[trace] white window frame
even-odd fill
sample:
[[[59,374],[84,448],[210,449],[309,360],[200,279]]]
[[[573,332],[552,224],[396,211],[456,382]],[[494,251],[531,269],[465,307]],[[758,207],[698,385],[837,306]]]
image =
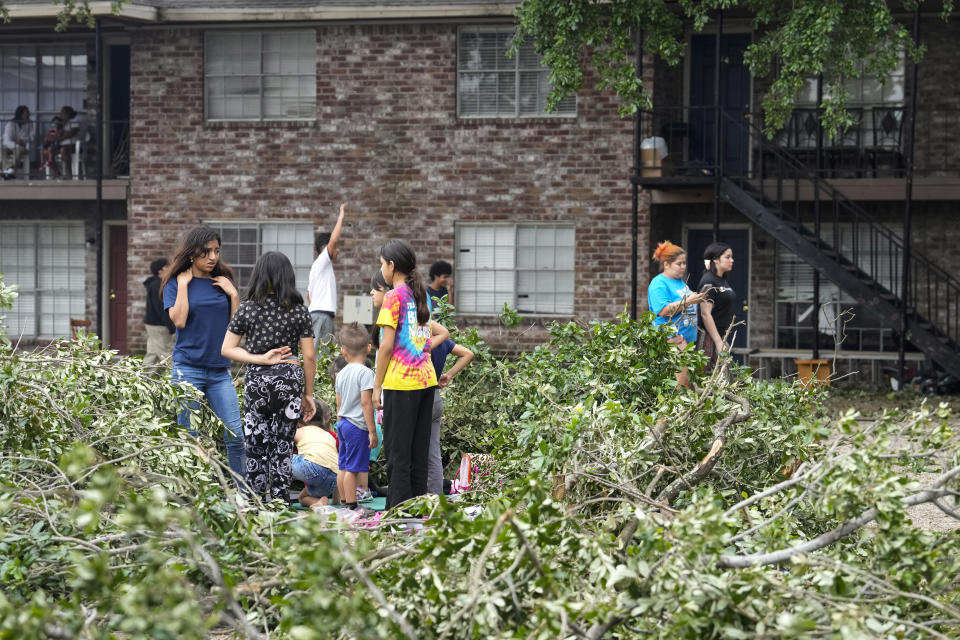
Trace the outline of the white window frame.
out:
[[[313,262],[314,228],[312,223],[292,221],[288,222],[272,222],[244,220],[217,221],[205,223],[219,233],[222,240],[221,255],[226,263],[233,269],[237,278],[237,286],[242,298],[248,284],[249,274],[258,258],[266,251],[277,250],[287,255],[293,265],[296,276],[297,287],[306,301],[306,294],[310,268]],[[294,242],[279,242],[281,228],[293,231]],[[235,253],[239,256],[241,246],[253,247],[252,252],[248,252],[248,260],[233,260]],[[252,241],[239,241],[240,231],[255,232],[256,238]],[[224,230],[236,230],[238,240],[232,240],[228,234],[226,238]],[[273,229],[277,232],[275,240],[271,237]]]
[[[533,48],[532,41],[524,45],[523,50],[510,58],[504,55],[502,60],[498,59],[494,68],[465,68],[463,63],[464,52],[462,48],[464,41],[464,34],[493,34],[507,42],[512,40],[515,29],[513,25],[465,25],[458,28],[457,47],[457,116],[462,119],[531,118],[575,118],[577,114],[577,102],[575,94],[565,98],[554,112],[547,112],[544,107],[547,95],[552,88],[549,78],[550,69],[542,65],[542,61]],[[513,73],[513,111],[501,113],[498,108],[497,113],[480,113],[479,104],[476,111],[464,112],[462,98],[466,78],[473,75],[509,74]],[[521,113],[521,79],[525,74],[538,73],[537,91],[535,99],[538,106],[536,112]],[[536,56],[537,66],[521,64],[522,59]],[[496,94],[499,103],[499,88]],[[478,89],[478,101],[481,93]]]
[[[52,220],[48,221],[4,221],[3,234],[5,238],[17,238],[16,244],[0,242],[0,273],[4,273],[6,285],[17,285],[18,293],[13,309],[5,313],[4,322],[12,339],[46,340],[70,336],[70,318],[86,318],[86,284],[87,252],[85,237],[86,231],[83,221]],[[22,326],[23,305],[32,296],[33,310],[28,316],[33,318],[32,331]],[[15,270],[20,273],[32,270],[32,285],[28,285],[19,277],[11,277]],[[55,269],[67,271],[67,283],[54,283]],[[69,300],[66,314],[60,309],[44,310],[64,300]],[[40,239],[46,230],[50,232],[50,241],[44,245]],[[28,229],[33,238],[25,242],[25,235],[21,235],[21,229]],[[57,240],[58,232],[67,234],[65,243]],[[28,261],[20,263],[20,257],[30,256]],[[9,260],[8,255],[18,255],[14,260]],[[45,317],[53,318],[48,322],[43,321]]]
[[[296,30],[249,30],[207,31],[204,35],[204,60],[203,64],[204,84],[204,112],[206,120],[212,122],[262,122],[281,121],[306,122],[315,121],[317,116],[316,80],[317,66],[316,31],[312,29],[298,29]],[[215,117],[211,115],[210,102],[217,97],[211,95],[216,82],[239,78],[242,84],[244,79],[256,79],[259,107],[257,116],[247,116]],[[239,73],[211,72],[210,67],[212,63],[211,56],[215,45],[211,41],[221,36],[256,36],[259,55],[258,69]],[[313,44],[309,54],[313,57],[307,63],[307,71],[300,71],[302,60],[298,59],[298,69],[297,73],[285,72],[270,72],[265,70],[265,64],[263,40],[266,33],[272,36],[305,37]],[[312,112],[308,115],[283,116],[274,114],[265,115],[266,85],[269,79],[294,77],[312,82],[312,91],[308,90],[305,94],[298,93],[298,98],[308,105],[312,105]],[[220,99],[226,100],[228,95],[225,90]]]
[[[455,232],[456,261],[454,284],[454,302],[459,312],[465,315],[494,316],[502,312],[504,302],[523,316],[570,317],[575,314],[575,268],[576,234],[575,225],[560,223],[456,223]],[[553,288],[543,292],[543,296],[553,296],[552,310],[546,311],[539,307],[544,301],[531,296],[530,277],[535,281],[542,275],[553,281]],[[492,244],[479,244],[469,239],[471,229],[475,233],[480,229],[500,235]],[[491,306],[469,303],[470,294],[492,293],[495,298]],[[540,245],[537,231],[553,230],[554,243]],[[569,239],[569,243],[557,243],[556,231],[562,231]],[[479,248],[485,248],[490,255],[489,259],[479,260]],[[467,252],[476,252],[472,262],[463,258]],[[531,231],[534,238],[533,244],[522,238],[531,236]],[[554,266],[540,267],[541,262]],[[562,261],[569,266],[558,266]]]

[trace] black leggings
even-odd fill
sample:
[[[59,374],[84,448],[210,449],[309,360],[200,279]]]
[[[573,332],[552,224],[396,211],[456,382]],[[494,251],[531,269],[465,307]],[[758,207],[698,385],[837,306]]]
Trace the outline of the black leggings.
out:
[[[383,390],[384,413],[383,432],[390,463],[388,509],[411,498],[425,494],[427,490],[429,443],[434,396],[436,387],[416,390]]]
[[[291,480],[291,459],[295,434],[301,414],[304,375],[301,367],[286,363],[282,363],[252,372],[249,367],[245,376],[244,395],[244,427],[247,482],[253,492],[261,496],[268,492],[270,499],[288,499]]]

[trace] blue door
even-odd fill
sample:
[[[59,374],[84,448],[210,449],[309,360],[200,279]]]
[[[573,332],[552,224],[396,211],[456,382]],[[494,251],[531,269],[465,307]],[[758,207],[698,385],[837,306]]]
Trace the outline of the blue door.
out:
[[[744,54],[751,41],[751,34],[730,34],[721,36],[721,59],[720,72],[721,106],[729,118],[723,118],[723,151],[724,171],[727,175],[742,176],[748,168],[749,137],[743,124],[750,107],[750,74],[744,62]],[[692,36],[690,55],[690,119],[689,160],[711,166],[715,164],[715,50],[716,36],[711,34]]]

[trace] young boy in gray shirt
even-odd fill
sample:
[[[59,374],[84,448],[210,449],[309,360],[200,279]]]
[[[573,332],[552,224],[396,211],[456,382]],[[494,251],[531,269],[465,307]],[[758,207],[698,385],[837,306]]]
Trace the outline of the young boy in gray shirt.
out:
[[[369,332],[354,323],[343,327],[338,335],[342,353],[348,364],[337,373],[335,384],[338,421],[337,425],[340,436],[338,487],[341,499],[348,509],[357,509],[357,497],[358,475],[369,471],[369,451],[377,446],[378,442],[374,419],[374,410],[372,394],[374,385],[374,372],[365,365],[365,360],[371,349]]]

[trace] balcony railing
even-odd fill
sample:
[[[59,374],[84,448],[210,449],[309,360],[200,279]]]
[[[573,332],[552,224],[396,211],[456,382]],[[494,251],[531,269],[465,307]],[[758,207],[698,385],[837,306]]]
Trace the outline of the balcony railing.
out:
[[[819,163],[817,158],[818,110],[813,108],[798,108],[793,111],[784,127],[775,133],[769,142],[791,154],[809,171],[825,178],[900,178],[904,176],[909,138],[909,110],[896,104],[854,105],[847,110],[853,125],[831,138],[823,131]],[[665,141],[671,159],[661,171],[650,163],[651,152],[645,151],[641,169],[649,177],[714,175],[717,169],[714,151],[716,134],[716,110],[714,106],[657,108],[642,114],[642,138],[660,137]],[[914,176],[960,176],[960,108],[918,109],[915,122]],[[722,124],[724,174],[746,177],[770,177],[777,166],[761,143],[759,130],[764,130],[762,113],[743,111],[736,114],[725,108],[727,115],[751,121],[754,127],[738,127],[725,120]]]
[[[52,114],[39,114],[33,125],[33,138],[28,150],[28,159],[17,162],[14,168],[13,180],[95,180],[97,173],[97,127],[89,124],[83,114],[78,115],[80,126],[78,141],[66,145],[67,153],[61,154],[57,143],[45,143]],[[106,123],[103,147],[106,158],[103,164],[103,178],[110,179],[129,176],[130,133],[128,120],[114,120]],[[4,166],[13,164],[12,158],[8,156]]]

